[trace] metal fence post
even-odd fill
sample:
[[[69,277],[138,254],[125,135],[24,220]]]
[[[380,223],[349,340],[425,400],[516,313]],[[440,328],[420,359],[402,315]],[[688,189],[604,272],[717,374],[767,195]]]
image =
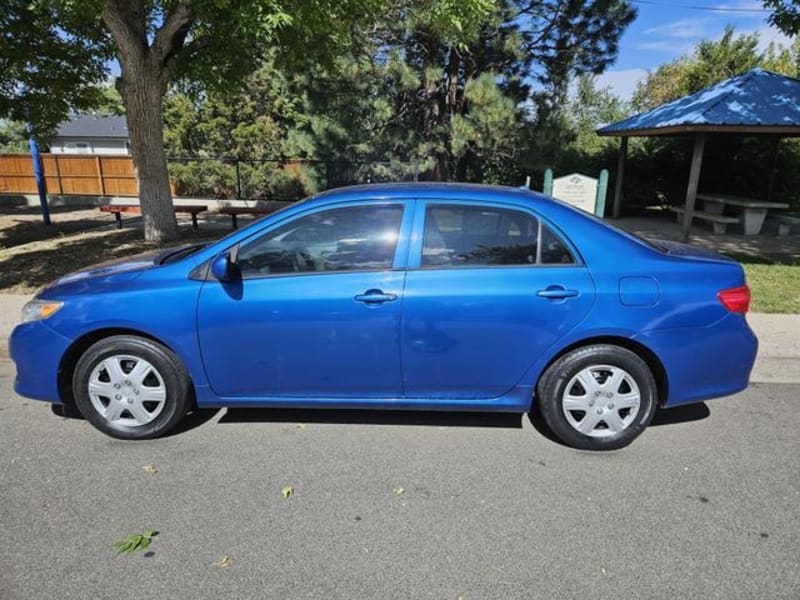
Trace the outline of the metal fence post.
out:
[[[235,160],[236,181],[237,187],[237,200],[241,200],[241,183],[240,168],[239,163],[240,161],[238,157]]]
[[[34,173],[36,181],[38,193],[42,211],[43,223],[50,226],[51,222],[49,208],[47,199],[46,184],[43,171],[41,159],[36,141],[33,135],[33,126],[30,122],[26,124],[26,128],[29,135],[29,144]]]

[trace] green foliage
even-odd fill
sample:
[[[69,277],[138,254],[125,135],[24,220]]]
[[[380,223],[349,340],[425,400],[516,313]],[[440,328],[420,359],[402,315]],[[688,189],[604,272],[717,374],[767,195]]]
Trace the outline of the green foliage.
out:
[[[25,153],[29,152],[29,142],[24,122],[14,121],[4,119],[0,119],[0,153]]]
[[[61,3],[47,0],[6,0],[0,13],[0,118],[34,123],[37,137],[44,140],[71,111],[93,108],[101,101],[102,93],[97,86],[106,76],[106,62],[111,56],[109,49],[103,44],[94,20],[86,22],[64,16]]]
[[[576,79],[571,95],[558,114],[558,128],[556,133],[544,128],[537,132],[541,146],[546,146],[548,142],[543,135],[558,135],[561,151],[557,156],[558,161],[547,164],[538,164],[537,175],[548,166],[555,166],[560,174],[578,171],[596,176],[605,167],[613,172],[618,150],[618,139],[597,136],[596,131],[601,126],[620,120],[629,114],[630,107],[614,95],[609,88],[597,89],[595,76],[585,75]],[[550,139],[549,144],[556,143]]]
[[[736,36],[734,27],[727,27],[722,37],[717,41],[704,40],[697,45],[693,53],[661,66],[640,83],[634,95],[633,104],[637,110],[643,111],[698,91],[726,79],[743,73],[753,68],[758,67],[786,75],[794,76],[798,75],[798,43],[789,49],[776,47],[772,44],[764,51],[758,51],[759,37],[757,33]]]
[[[772,24],[788,36],[796,36],[800,30],[800,2],[797,0],[763,0],[763,6],[773,11],[768,20]]]
[[[341,58],[337,70],[310,74],[306,91],[314,116],[310,122],[320,155],[353,160],[388,160],[390,164],[416,165],[424,179],[518,182],[530,165],[526,163],[526,125],[535,119],[537,129],[545,128],[554,103],[571,74],[602,70],[615,56],[618,37],[635,14],[626,1],[566,2],[558,0],[499,0],[471,32],[457,41],[435,27],[435,16],[401,15],[377,34],[365,58]],[[557,143],[538,149],[540,154],[550,157],[561,148]],[[532,99],[537,103],[538,111],[532,114],[524,105]],[[539,84],[532,96],[531,82],[537,79],[548,85]],[[409,173],[407,169],[393,172],[399,177]],[[476,4],[471,10],[487,8]]]
[[[117,541],[112,544],[112,548],[119,554],[131,554],[139,550],[145,551],[150,545],[154,537],[160,532],[149,529],[142,534],[132,534],[126,539]]]

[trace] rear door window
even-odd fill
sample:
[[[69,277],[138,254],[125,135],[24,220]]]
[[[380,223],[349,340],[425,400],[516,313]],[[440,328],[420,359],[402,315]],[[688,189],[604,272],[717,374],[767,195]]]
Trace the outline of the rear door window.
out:
[[[564,242],[537,218],[523,211],[491,206],[461,205],[428,205],[426,210],[421,264],[422,268],[486,266],[527,266],[539,264],[567,264],[575,262]]]

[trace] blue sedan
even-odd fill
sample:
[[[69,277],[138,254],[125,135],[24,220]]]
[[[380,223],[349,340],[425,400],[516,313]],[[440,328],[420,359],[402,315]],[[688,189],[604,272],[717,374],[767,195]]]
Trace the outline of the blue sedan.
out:
[[[707,250],[672,242],[646,242],[560,202],[523,189],[453,184],[391,184],[337,189],[293,205],[209,245],[184,247],[108,262],[63,277],[40,292],[23,310],[23,322],[13,332],[9,348],[17,369],[15,391],[24,396],[74,407],[99,430],[121,439],[153,438],[170,431],[193,407],[294,407],[528,412],[535,408],[558,438],[576,448],[601,450],[625,447],[649,425],[656,410],[731,394],[746,388],[758,345],[745,319],[750,297],[741,265]]]

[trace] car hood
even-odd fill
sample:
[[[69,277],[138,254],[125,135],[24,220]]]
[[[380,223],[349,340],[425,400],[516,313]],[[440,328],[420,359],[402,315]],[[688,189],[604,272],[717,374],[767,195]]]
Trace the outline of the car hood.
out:
[[[79,282],[90,279],[103,278],[129,273],[132,279],[146,270],[165,263],[170,257],[196,246],[190,245],[182,245],[169,248],[150,251],[125,257],[112,259],[86,267],[63,276],[52,283],[48,288]]]
[[[73,272],[63,276],[54,282],[54,285],[59,285],[97,277],[102,277],[127,272],[141,271],[152,267],[157,264],[160,256],[164,250],[158,250],[121,258],[113,259],[101,262]]]

